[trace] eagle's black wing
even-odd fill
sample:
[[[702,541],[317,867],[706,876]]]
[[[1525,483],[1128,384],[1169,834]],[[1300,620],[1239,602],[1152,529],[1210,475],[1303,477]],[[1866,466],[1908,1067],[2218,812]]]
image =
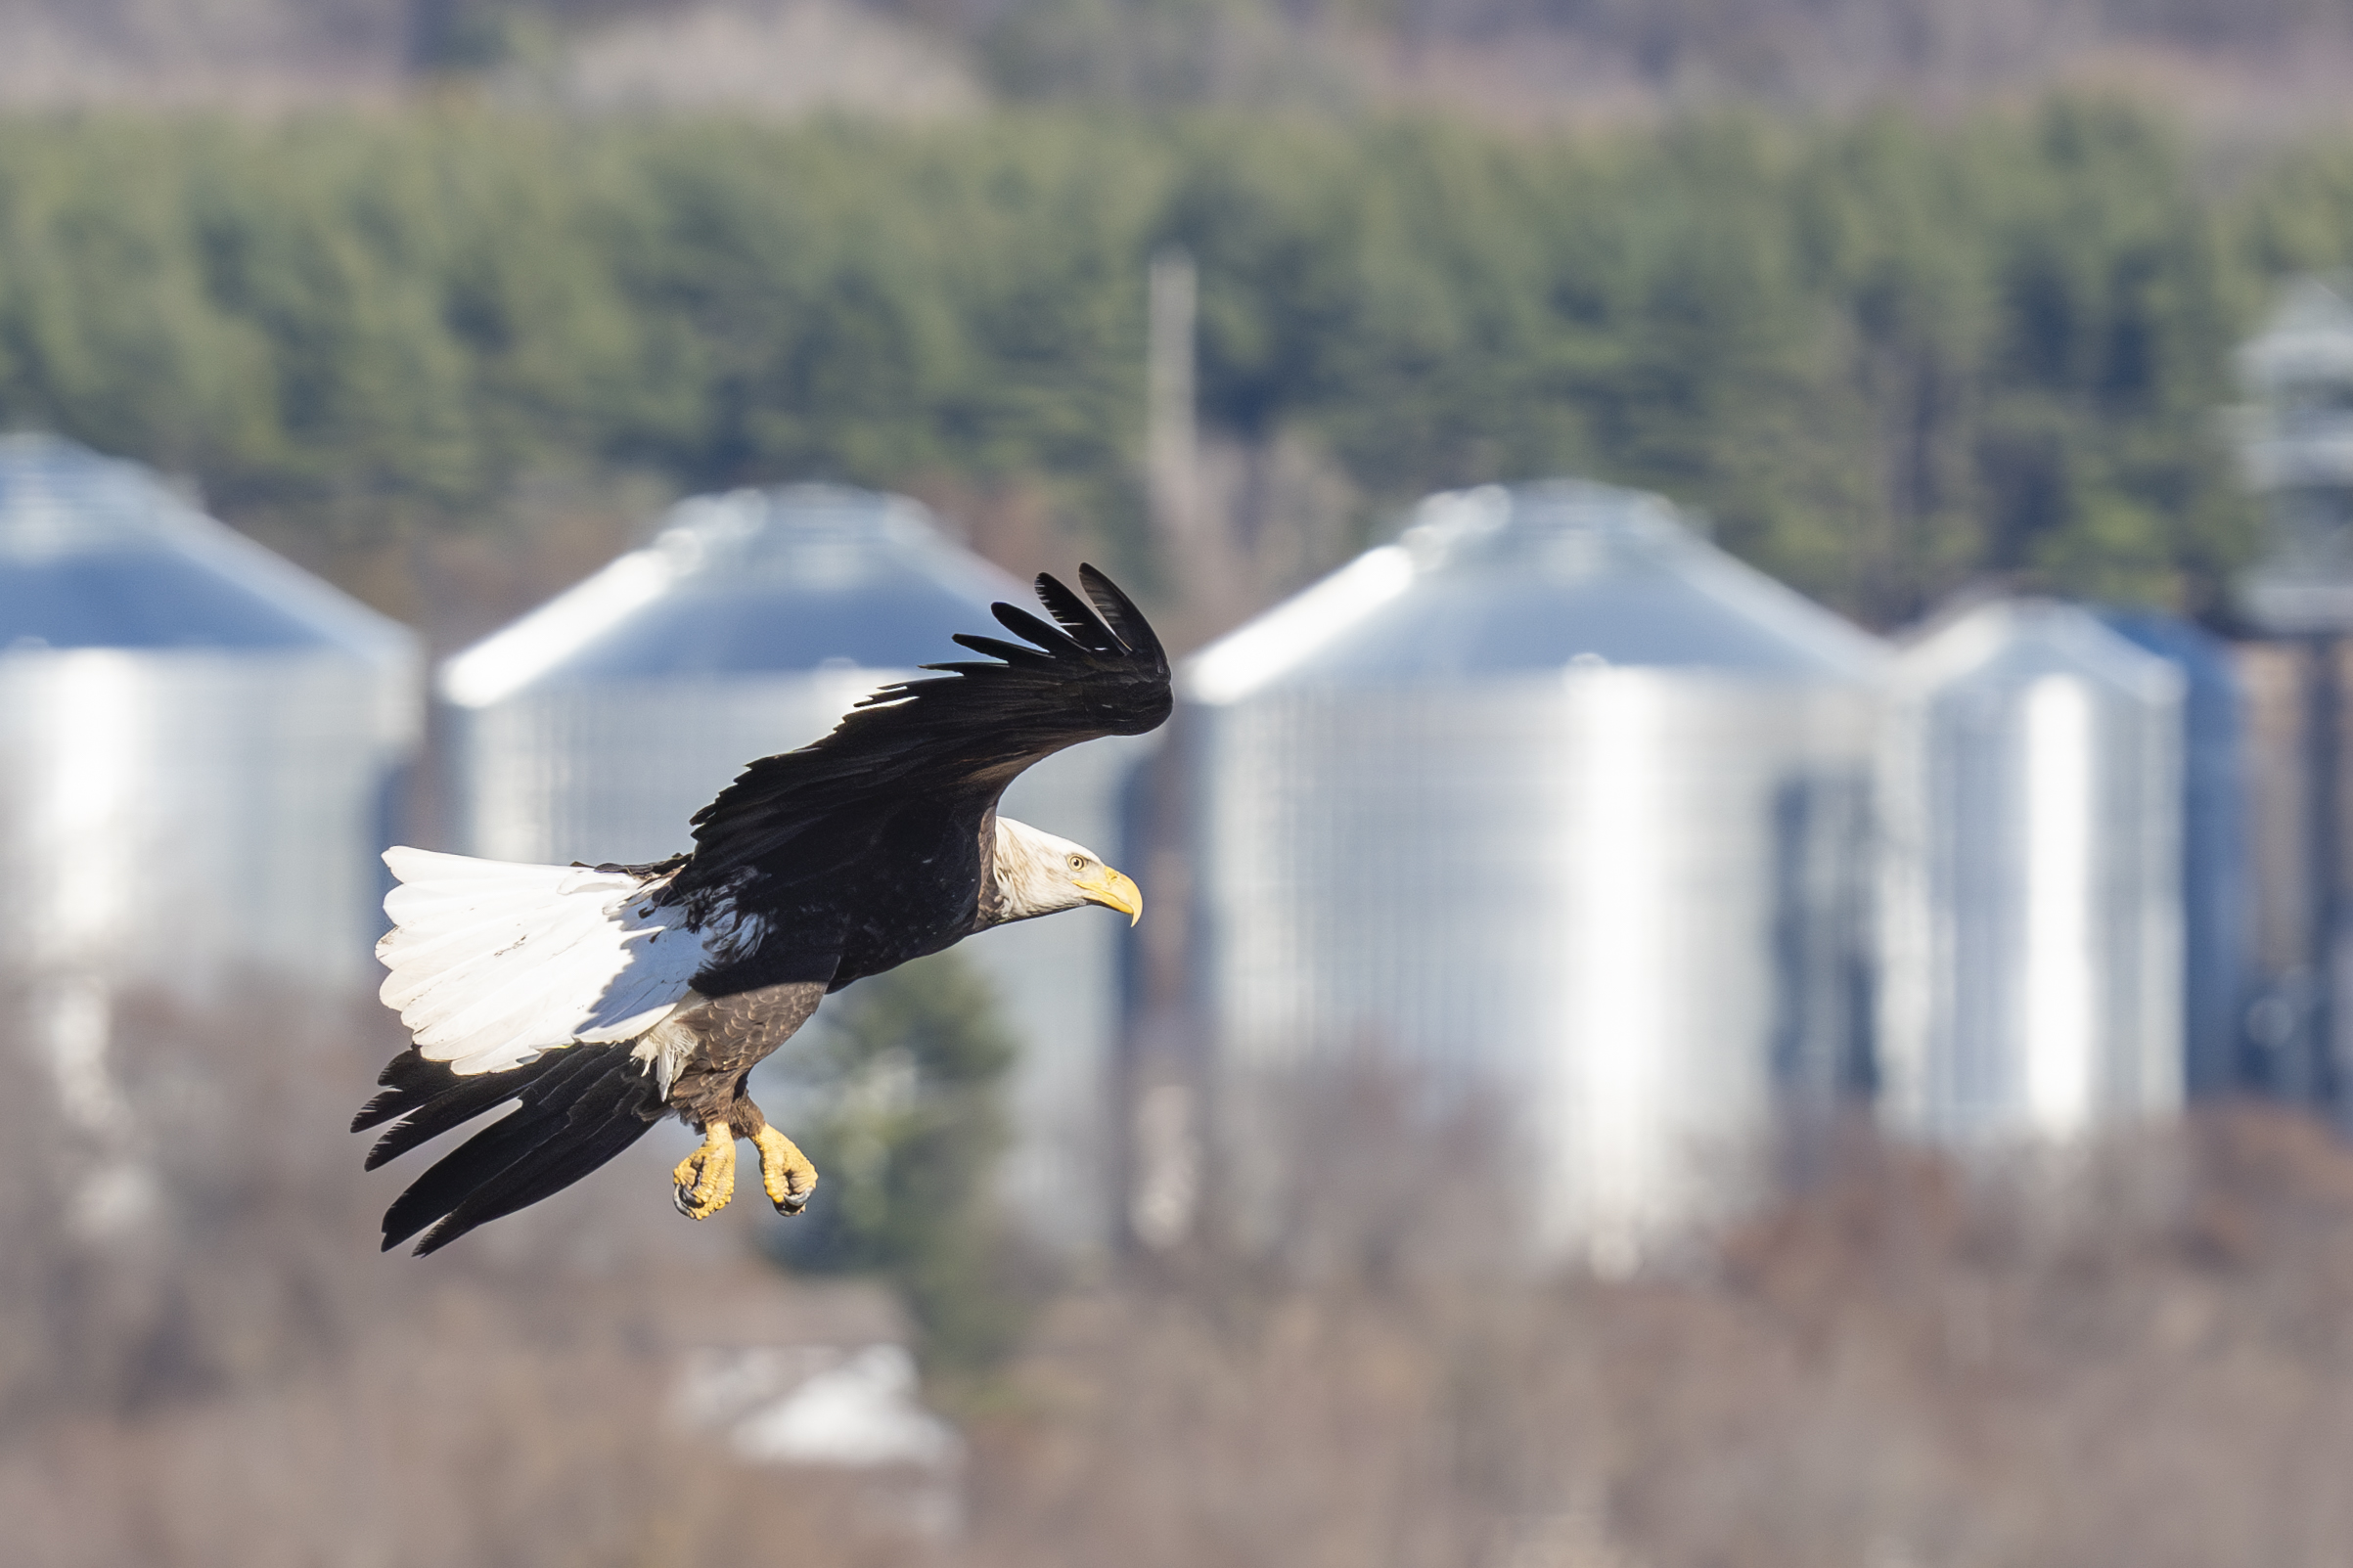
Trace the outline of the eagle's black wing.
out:
[[[726,887],[741,872],[760,867],[822,824],[838,829],[842,812],[866,814],[879,803],[926,797],[985,810],[1020,771],[1060,749],[1104,736],[1144,734],[1165,721],[1171,709],[1170,670],[1159,641],[1134,604],[1101,572],[1082,565],[1080,579],[1093,605],[1049,574],[1037,578],[1037,591],[1055,625],[1005,603],[992,607],[998,621],[1034,647],[962,634],[954,641],[999,662],[970,661],[925,666],[943,675],[894,684],[865,700],[828,736],[800,749],[757,760],[694,818],[696,847],[677,874],[668,897]]]

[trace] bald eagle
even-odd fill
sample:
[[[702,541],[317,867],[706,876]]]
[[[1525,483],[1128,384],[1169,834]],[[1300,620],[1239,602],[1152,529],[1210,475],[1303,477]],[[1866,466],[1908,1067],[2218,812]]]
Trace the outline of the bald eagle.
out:
[[[925,666],[942,674],[884,687],[814,744],[756,761],[692,820],[694,849],[656,864],[560,867],[506,864],[397,847],[385,857],[400,883],[385,902],[394,925],[376,950],[390,972],[380,995],[410,1030],[413,1046],[389,1062],[353,1131],[389,1124],[367,1157],[368,1170],[499,1106],[516,1106],[426,1170],[383,1217],[385,1250],[426,1231],[418,1255],[560,1190],[615,1156],[673,1111],[704,1140],[672,1173],[677,1208],[697,1220],[718,1213],[734,1195],[737,1138],[755,1143],[766,1194],[781,1213],[797,1214],[809,1200],[817,1172],[746,1094],[747,1075],[810,1017],[825,995],[991,926],[1095,904],[1140,918],[1140,889],[1089,849],[997,814],[1000,794],[1031,763],[1088,739],[1150,732],[1171,711],[1169,669],[1159,642],[1133,603],[1098,570],[1080,568],[1089,602],[1047,574],[1035,586],[1054,623],[1003,603],[993,614],[1030,647],[969,634],[954,640],[987,659]]]

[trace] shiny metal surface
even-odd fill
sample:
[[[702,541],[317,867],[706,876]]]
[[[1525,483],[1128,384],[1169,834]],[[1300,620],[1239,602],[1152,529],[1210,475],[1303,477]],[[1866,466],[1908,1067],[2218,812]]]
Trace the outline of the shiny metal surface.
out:
[[[50,890],[0,912],[13,954],[40,953],[40,963],[98,964],[119,981],[204,988],[252,966],[306,985],[356,986],[372,976],[380,866],[393,771],[408,761],[419,736],[418,650],[410,633],[194,510],[145,470],[48,436],[0,437],[0,842],[15,884]]]
[[[1200,738],[1196,766],[1200,980],[1214,1053],[1221,1159],[1249,1204],[1275,1204],[1288,1140],[1260,1114],[1268,1080],[1367,1054],[1403,1065],[1439,1099],[1472,1094],[1504,1109],[1525,1159],[1533,1252],[1622,1262],[1652,1237],[1735,1206],[1753,1190],[1755,1161],[1785,1098],[1828,1096],[1863,1043],[1855,998],[1866,942],[1861,831],[1881,651],[1877,642],[1703,543],[1658,498],[1577,482],[1433,496],[1406,533],[1204,651],[1186,670],[1187,722]]]
[[[992,629],[991,602],[1035,603],[1026,587],[952,543],[914,501],[825,485],[690,499],[672,511],[656,539],[444,664],[437,685],[448,713],[460,850],[495,858],[538,862],[653,860],[691,847],[689,818],[754,758],[801,745],[827,733],[858,698],[928,662],[967,656],[950,634]],[[1111,1202],[1106,1129],[1118,1020],[1120,921],[1108,912],[1082,911],[976,935],[958,950],[991,977],[1023,1049],[1009,1090],[1016,1136],[1006,1174],[1009,1204],[1039,1240],[1072,1253],[1109,1245]],[[1018,781],[1005,798],[1006,813],[1121,859],[1116,799],[1136,747],[1100,741],[1054,757]]]
[[[2191,1096],[2226,1094],[2240,1086],[2243,1014],[2252,992],[2254,924],[2249,812],[2250,776],[2257,766],[2247,695],[2229,645],[2183,618],[2145,608],[2094,609],[2101,623],[2137,647],[2171,663],[2182,677],[2181,732],[2183,793],[2181,853],[2185,1092]]]
[[[2027,1139],[2059,1142],[2178,1106],[2183,1093],[2183,677],[2173,664],[2128,642],[2080,607],[2043,601],[1999,601],[1963,612],[1905,649],[1898,661],[1883,772],[1885,945],[1881,1043],[1884,1109],[1894,1125],[1916,1135],[1964,1143]]]

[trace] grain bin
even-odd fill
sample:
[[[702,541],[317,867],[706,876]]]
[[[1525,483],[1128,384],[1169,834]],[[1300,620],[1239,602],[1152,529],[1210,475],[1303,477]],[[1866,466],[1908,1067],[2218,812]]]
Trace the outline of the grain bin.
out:
[[[2181,617],[2144,607],[2095,607],[2100,622],[2138,648],[2172,663],[2182,681],[2181,737],[2183,797],[2180,860],[2182,895],[2184,1092],[2191,1097],[2225,1096],[2246,1088],[2243,1017],[2255,993],[2248,777],[2254,765],[2247,696],[2232,646]]]
[[[1755,1189],[1758,1159],[1784,1103],[1833,1098],[1866,1050],[1867,932],[1863,848],[1879,644],[1711,546],[1661,498],[1576,480],[1441,494],[1423,503],[1399,542],[1377,549],[1198,655],[1182,684],[1195,759],[1198,961],[1220,1164],[1246,1220],[1285,1203],[1287,1131],[1266,1124],[1267,1084],[1367,1057],[1403,1069],[1434,1099],[1484,1099],[1516,1146],[1532,1255],[1625,1261],[1650,1239],[1736,1205]]]
[[[1883,1104],[1892,1125],[1913,1135],[1968,1146],[2026,1140],[2059,1142],[2178,1106],[2184,1080],[2182,674],[2171,663],[2120,637],[2080,606],[2043,600],[1996,600],[1950,617],[1906,648],[1897,662],[1881,793],[1885,817]]]
[[[0,815],[16,885],[51,889],[43,902],[11,901],[9,952],[44,962],[100,963],[115,979],[204,991],[243,971],[268,971],[284,981],[356,987],[370,980],[389,784],[418,739],[417,648],[412,634],[202,514],[146,470],[46,435],[0,438]]]

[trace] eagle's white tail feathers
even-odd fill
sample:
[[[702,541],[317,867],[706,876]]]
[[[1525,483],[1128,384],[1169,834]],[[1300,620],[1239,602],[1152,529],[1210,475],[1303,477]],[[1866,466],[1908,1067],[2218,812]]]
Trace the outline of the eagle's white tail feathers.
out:
[[[704,961],[702,944],[676,908],[656,908],[642,897],[646,885],[630,874],[486,861],[402,847],[384,856],[400,882],[384,905],[396,927],[379,942],[376,955],[390,969],[381,999],[399,1012],[422,1054],[467,1076],[510,1068],[575,1042],[611,1042],[643,1036],[679,1005]]]

